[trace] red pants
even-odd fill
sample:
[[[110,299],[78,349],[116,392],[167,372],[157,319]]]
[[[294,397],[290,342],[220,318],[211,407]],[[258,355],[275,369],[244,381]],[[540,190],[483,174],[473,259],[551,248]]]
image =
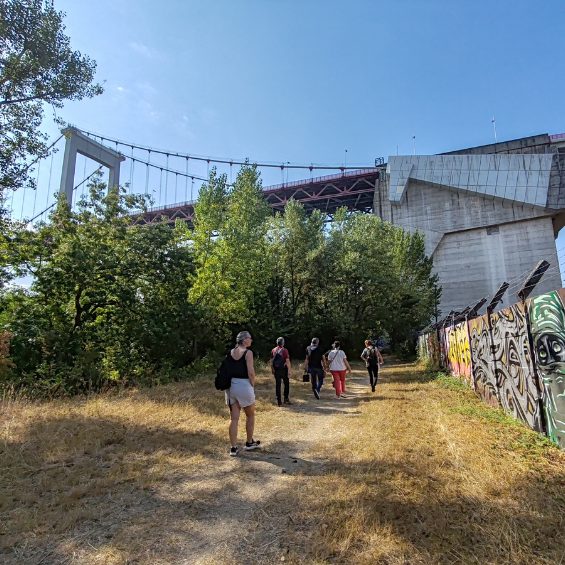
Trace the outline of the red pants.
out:
[[[345,392],[345,384],[346,370],[339,371],[335,371],[331,370],[332,375],[334,379],[334,387],[336,391],[336,395],[339,397],[343,393]]]

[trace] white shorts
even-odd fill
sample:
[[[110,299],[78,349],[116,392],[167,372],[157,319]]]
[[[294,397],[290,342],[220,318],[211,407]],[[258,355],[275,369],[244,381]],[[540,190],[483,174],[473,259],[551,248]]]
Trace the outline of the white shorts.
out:
[[[226,404],[230,405],[237,401],[242,409],[243,408],[250,406],[255,403],[255,396],[254,389],[251,385],[249,379],[232,378],[231,383],[231,387],[225,392],[226,400]]]

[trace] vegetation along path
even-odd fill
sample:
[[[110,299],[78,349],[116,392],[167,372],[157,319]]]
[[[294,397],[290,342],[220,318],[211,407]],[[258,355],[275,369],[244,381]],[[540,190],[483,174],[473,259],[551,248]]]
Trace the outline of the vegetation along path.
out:
[[[387,362],[375,393],[371,393],[363,367],[358,366],[348,381],[350,398],[337,401],[327,381],[320,401],[314,400],[308,384],[292,381],[292,407],[276,407],[273,378],[261,370],[257,386],[257,435],[265,448],[233,458],[228,457],[227,410],[208,376],[191,382],[80,399],[46,402],[6,401],[1,404],[0,483],[0,563],[12,564],[131,563],[156,564],[291,563],[411,564],[426,563],[565,563],[565,456],[537,434],[481,403],[469,390],[452,378],[427,379],[417,367]]]

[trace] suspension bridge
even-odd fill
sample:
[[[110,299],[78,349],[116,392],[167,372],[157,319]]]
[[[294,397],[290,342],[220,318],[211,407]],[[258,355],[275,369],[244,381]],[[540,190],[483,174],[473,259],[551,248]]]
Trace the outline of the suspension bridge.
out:
[[[330,218],[340,206],[375,215],[412,233],[416,231],[424,235],[426,253],[432,257],[442,290],[440,309],[444,312],[461,312],[500,286],[500,281],[519,280],[544,259],[552,264],[538,285],[540,294],[562,286],[555,239],[565,224],[565,134],[543,134],[505,142],[453,151],[442,155],[392,156],[364,166],[262,162],[256,162],[258,169],[281,172],[281,183],[264,187],[265,198],[274,212],[282,212],[290,198],[302,202],[308,212],[318,208]],[[199,183],[207,182],[211,167],[217,167],[219,173],[225,173],[230,184],[234,182],[234,170],[248,161],[212,157],[159,149],[69,127],[52,145],[52,149],[63,149],[34,164],[37,189],[25,188],[9,195],[8,204],[13,218],[31,223],[45,219],[56,203],[56,192],[65,193],[73,208],[83,195],[91,177],[101,170],[108,185],[123,184],[129,193],[141,193],[151,196],[153,207],[132,213],[132,223],[148,225],[165,220],[171,224],[180,219],[192,226]],[[516,302],[516,297],[508,295],[509,304]],[[289,174],[302,176],[297,180],[289,178]]]
[[[132,214],[133,223],[150,225],[164,220],[172,224],[178,219],[185,220],[191,228],[199,185],[208,181],[211,166],[225,172],[229,184],[234,182],[234,169],[252,161],[209,157],[155,148],[104,136],[72,127],[63,131],[61,136],[50,146],[50,156],[35,163],[37,179],[35,189],[25,188],[9,196],[8,205],[13,219],[30,222],[45,220],[56,203],[55,193],[65,194],[73,209],[84,194],[90,178],[102,171],[109,186],[124,185],[130,193],[147,194],[154,204],[149,209]],[[264,188],[263,192],[274,213],[283,211],[287,202],[293,198],[302,202],[308,212],[318,208],[330,217],[340,207],[371,213],[373,209],[375,187],[384,166],[384,159],[375,160],[375,166],[360,168],[345,165],[305,164],[262,162],[256,163],[259,169],[280,169],[282,183]],[[290,171],[308,174],[309,178],[288,182]],[[331,173],[320,176],[320,172]]]

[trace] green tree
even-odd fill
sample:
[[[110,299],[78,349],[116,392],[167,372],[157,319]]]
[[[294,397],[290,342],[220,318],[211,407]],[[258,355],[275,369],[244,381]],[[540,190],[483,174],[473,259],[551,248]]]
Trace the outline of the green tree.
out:
[[[434,306],[433,290],[436,277],[432,276],[432,260],[426,257],[423,236],[419,234],[410,234],[399,228],[383,222],[376,216],[359,213],[348,213],[346,209],[339,209],[336,213],[330,230],[326,263],[329,276],[325,286],[325,310],[331,313],[332,332],[349,347],[359,349],[364,339],[385,334],[390,335],[396,344],[412,338],[414,330],[419,329],[429,321]]]
[[[266,266],[266,236],[269,208],[264,199],[259,174],[255,165],[243,165],[232,188],[227,188],[225,175],[217,175],[215,171],[211,172],[209,181],[201,190],[198,203],[195,208],[195,225],[193,244],[197,267],[196,276],[189,295],[192,302],[207,313],[203,325],[206,335],[227,336],[233,327],[247,323],[255,317],[255,306],[258,296],[264,295],[268,277]]]
[[[269,282],[265,294],[261,295],[256,302],[255,309],[257,315],[251,326],[252,332],[260,338],[260,349],[267,350],[277,336],[284,334],[288,348],[301,350],[304,341],[317,325],[320,317],[319,306],[325,278],[323,259],[326,245],[324,216],[316,210],[309,216],[300,202],[292,200],[286,205],[284,214],[278,214],[270,220],[267,235],[267,249],[265,255],[265,264]]]
[[[3,298],[0,316],[11,335],[11,357],[15,365],[12,373],[19,382],[39,387],[47,393],[72,392],[133,380],[154,382],[174,375],[193,360],[191,346],[199,315],[187,301],[187,292],[193,272],[192,256],[183,234],[171,229],[164,223],[153,226],[131,226],[127,213],[146,206],[146,196],[128,196],[121,188],[109,189],[96,178],[90,185],[90,196],[80,200],[76,211],[71,212],[63,199],[46,224],[39,225],[35,231],[20,233],[14,244],[18,249],[20,270],[36,277],[29,292],[17,292]]]
[[[384,319],[393,342],[398,344],[407,339],[412,346],[414,331],[421,329],[430,322],[434,314],[436,303],[441,293],[441,289],[438,285],[438,276],[432,274],[433,264],[433,259],[425,254],[424,235],[417,232],[413,234],[397,229],[392,234],[391,261],[394,277],[397,282],[390,294],[390,305],[388,317]]]
[[[94,61],[71,48],[70,39],[64,32],[64,12],[56,11],[52,0],[5,0],[0,3],[0,192],[9,189],[15,190],[23,186],[34,187],[34,181],[29,174],[34,160],[47,154],[46,137],[39,130],[43,117],[43,104],[49,104],[56,108],[62,107],[65,100],[78,100],[100,94],[104,91],[99,84],[93,84],[96,65]]]

